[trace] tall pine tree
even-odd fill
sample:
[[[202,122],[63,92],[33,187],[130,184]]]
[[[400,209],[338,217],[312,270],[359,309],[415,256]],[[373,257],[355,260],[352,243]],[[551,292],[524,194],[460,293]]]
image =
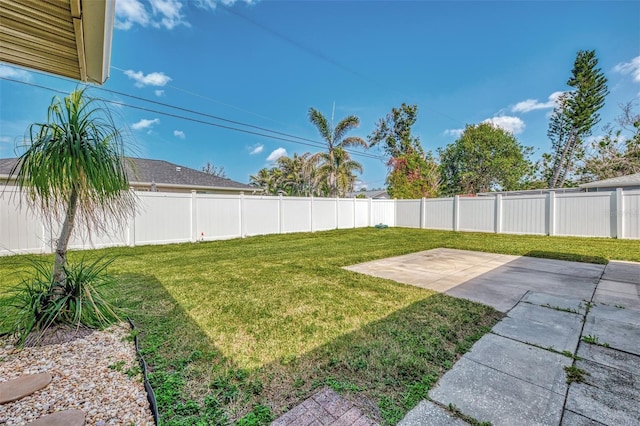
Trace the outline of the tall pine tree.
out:
[[[591,134],[591,130],[600,120],[598,112],[604,104],[605,97],[609,92],[607,86],[607,80],[601,69],[597,68],[598,60],[594,50],[578,52],[574,64],[572,75],[566,83],[574,89],[565,94],[560,100],[552,115],[549,126],[548,135],[552,143],[552,171],[549,182],[549,188],[563,187],[567,178],[583,152],[583,140]]]

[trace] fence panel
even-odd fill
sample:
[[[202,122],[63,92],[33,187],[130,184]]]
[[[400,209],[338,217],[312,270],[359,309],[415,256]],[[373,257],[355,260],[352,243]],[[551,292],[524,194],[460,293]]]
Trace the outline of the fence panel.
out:
[[[616,235],[615,215],[610,214],[615,208],[615,192],[596,192],[594,193],[558,194],[555,197],[555,223],[556,235],[570,236],[582,236],[611,237]]]
[[[366,227],[370,226],[369,221],[369,199],[355,199],[355,227]]]
[[[260,197],[248,196],[244,198],[244,205],[243,224],[244,232],[243,236],[260,235],[275,234],[279,233],[280,226],[279,213],[279,197]]]
[[[618,220],[623,220],[624,238],[640,239],[640,190],[634,191],[626,191],[623,193],[624,201],[624,208],[622,214],[622,218],[618,217]]]
[[[26,212],[26,204],[20,205],[18,194],[13,191],[7,190],[0,195],[0,255],[4,255],[16,253],[37,253],[42,252],[48,249],[50,242],[54,238],[51,234],[46,233],[42,222],[35,213]]]
[[[424,218],[425,228],[448,230],[453,230],[454,226],[454,198],[440,198],[438,199],[429,199],[425,200]]]
[[[544,193],[540,195],[524,196],[516,196],[502,197],[502,233],[527,234],[545,235],[547,232],[547,197]]]
[[[135,220],[134,232],[135,238],[135,244],[158,244],[191,241],[192,236],[191,217],[191,194],[177,193],[143,192],[137,194],[140,201],[140,205]]]
[[[495,208],[496,202],[494,197],[470,198],[459,197],[459,231],[495,232],[495,217],[496,213]]]
[[[355,225],[354,209],[355,204],[353,199],[338,199],[338,229],[344,229],[353,228]]]
[[[396,216],[395,214],[396,221],[395,226],[403,227],[420,228],[421,224],[421,220],[420,216],[421,210],[421,200],[396,200]]]
[[[298,232],[307,232],[311,231],[311,200],[308,198],[282,198],[282,208],[281,212],[282,230],[283,233]]]
[[[335,199],[321,198],[313,198],[313,230],[316,231],[336,229],[337,228],[336,207],[336,203]]]
[[[198,194],[196,198],[196,225],[197,239],[202,240],[211,240],[235,238],[241,236],[241,224],[240,201],[238,196],[210,194]]]
[[[389,226],[395,226],[395,204],[396,200],[372,200],[372,206],[371,219],[372,225],[383,224]]]

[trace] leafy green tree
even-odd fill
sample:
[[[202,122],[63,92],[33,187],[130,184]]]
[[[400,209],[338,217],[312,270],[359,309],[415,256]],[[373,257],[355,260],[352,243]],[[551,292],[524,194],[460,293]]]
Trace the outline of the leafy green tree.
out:
[[[31,206],[47,216],[52,215],[63,221],[56,247],[53,274],[54,286],[65,287],[68,244],[76,223],[86,226],[88,231],[107,230],[111,224],[125,223],[135,208],[135,198],[130,191],[125,169],[124,144],[122,134],[115,124],[108,109],[100,104],[98,100],[85,96],[86,88],[73,92],[62,100],[55,97],[48,109],[47,123],[34,123],[29,127],[26,149],[10,172],[10,176],[15,176],[16,184]]]
[[[389,170],[387,177],[387,182],[389,195],[394,198],[412,198],[433,197],[437,196],[440,182],[437,171],[437,166],[430,152],[425,153],[418,138],[412,134],[412,127],[417,119],[417,105],[408,105],[404,103],[398,108],[393,108],[389,114],[378,122],[375,129],[368,138],[370,146],[381,145],[386,155],[390,157],[388,162]]]
[[[586,51],[581,50],[577,54],[571,76],[566,83],[574,89],[561,97],[551,117],[548,132],[548,136],[552,143],[552,171],[549,182],[549,188],[563,187],[567,179],[575,169],[576,161],[580,159],[584,152],[583,140],[591,134],[592,129],[600,120],[598,112],[604,104],[605,97],[608,93],[607,80],[600,68],[597,68],[598,61],[594,50]]]
[[[338,176],[339,172],[337,168],[340,162],[350,160],[348,152],[346,150],[347,147],[357,147],[368,148],[367,142],[362,138],[355,136],[346,137],[346,134],[359,126],[360,122],[358,116],[352,115],[344,118],[334,127],[328,121],[324,115],[314,108],[310,108],[308,114],[310,122],[315,126],[326,143],[327,151],[318,157],[323,160],[323,164],[322,168],[327,179],[330,197],[337,197],[339,193],[339,179],[345,179]],[[336,158],[336,149],[343,149],[340,155],[347,156],[342,159]]]
[[[417,105],[408,105],[404,103],[398,108],[392,108],[392,111],[384,118],[379,120],[374,131],[368,138],[370,147],[382,144],[384,150],[388,157],[395,158],[413,151],[423,154],[423,149],[418,138],[412,135],[411,130],[417,119]]]
[[[522,146],[512,134],[490,123],[482,123],[477,125],[467,125],[461,136],[453,143],[442,149],[438,150],[440,157],[440,168],[443,186],[442,192],[448,195],[463,194],[472,194],[497,190],[513,190],[520,189],[526,179],[532,172],[532,167],[528,158],[532,152],[534,148]]]

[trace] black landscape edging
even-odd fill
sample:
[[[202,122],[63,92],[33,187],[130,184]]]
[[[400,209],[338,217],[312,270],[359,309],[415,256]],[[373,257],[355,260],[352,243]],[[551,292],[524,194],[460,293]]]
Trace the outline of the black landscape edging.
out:
[[[155,395],[154,391],[148,380],[147,371],[147,365],[144,359],[139,350],[138,338],[137,333],[134,337],[134,340],[136,353],[140,361],[142,369],[144,381],[144,386],[147,393],[147,397],[154,419],[155,425],[159,425],[159,417]],[[133,322],[129,317],[127,319],[133,331],[136,328]]]

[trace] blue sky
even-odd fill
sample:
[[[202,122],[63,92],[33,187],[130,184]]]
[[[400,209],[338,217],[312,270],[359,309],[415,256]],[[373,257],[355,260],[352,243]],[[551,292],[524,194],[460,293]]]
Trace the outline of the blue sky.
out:
[[[489,120],[513,132],[522,144],[536,147],[534,159],[549,149],[546,130],[555,94],[564,90],[578,49],[595,49],[611,89],[601,114],[603,124],[612,120],[619,112],[618,104],[640,99],[640,2],[450,1],[349,1],[118,0],[109,79],[102,88],[319,142],[319,135],[307,118],[308,107],[315,107],[330,117],[335,102],[335,120],[354,113],[361,119],[361,127],[351,134],[366,137],[379,119],[403,102],[418,105],[418,120],[413,130],[425,149],[433,151],[455,141],[463,126]],[[130,131],[132,155],[171,161],[197,170],[208,161],[225,168],[228,177],[243,182],[282,153],[317,152],[320,148],[230,130],[160,114],[164,112],[263,133],[258,130],[92,88],[93,95],[151,110],[144,111],[123,106],[113,107]],[[56,92],[0,79],[0,157],[12,157],[29,124],[46,119],[46,109]],[[69,92],[77,86],[75,82],[1,64],[0,76]],[[387,168],[380,150],[369,150],[366,156],[353,156],[365,166],[360,182],[370,188],[383,186]],[[593,136],[603,133],[598,127]]]

